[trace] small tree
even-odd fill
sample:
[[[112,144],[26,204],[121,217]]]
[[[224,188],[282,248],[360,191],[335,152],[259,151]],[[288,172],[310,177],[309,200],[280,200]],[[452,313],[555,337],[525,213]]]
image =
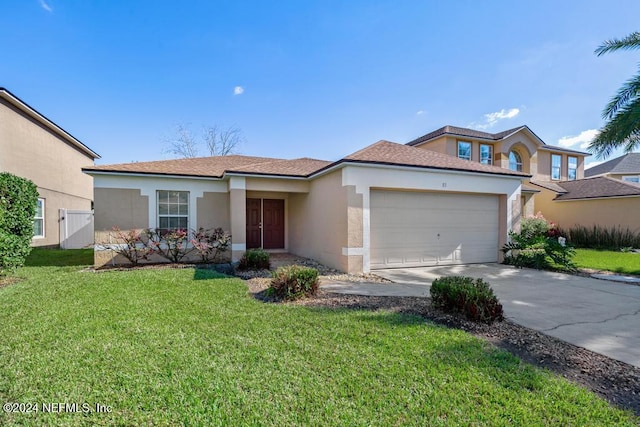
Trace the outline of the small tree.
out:
[[[5,275],[24,265],[25,260],[31,250],[30,246],[33,235],[33,226],[38,194],[36,186],[32,181],[7,173],[0,173],[0,275]]]

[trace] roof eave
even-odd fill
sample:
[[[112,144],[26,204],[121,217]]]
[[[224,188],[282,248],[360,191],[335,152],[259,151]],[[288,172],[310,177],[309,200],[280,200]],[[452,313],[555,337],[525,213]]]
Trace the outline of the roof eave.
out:
[[[315,178],[319,176],[330,172],[335,169],[349,165],[370,166],[391,166],[400,168],[404,168],[426,170],[435,170],[442,171],[461,172],[475,174],[501,176],[515,177],[521,179],[533,177],[527,174],[513,173],[506,173],[494,172],[480,171],[458,168],[413,165],[374,161],[349,159],[342,159],[315,172],[308,177]]]

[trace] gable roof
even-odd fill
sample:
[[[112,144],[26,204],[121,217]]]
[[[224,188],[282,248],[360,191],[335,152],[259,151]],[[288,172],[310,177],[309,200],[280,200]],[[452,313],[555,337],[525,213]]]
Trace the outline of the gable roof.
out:
[[[408,166],[448,170],[464,171],[494,174],[524,177],[530,177],[528,174],[468,160],[464,160],[453,156],[429,150],[425,150],[405,145],[382,140],[345,157],[340,162],[363,163],[387,165]]]
[[[553,199],[558,201],[569,200],[579,200],[599,198],[640,196],[640,185],[606,177],[593,177],[578,180],[558,182],[543,182],[531,181],[532,184],[555,191],[558,195]],[[561,189],[557,192],[553,187]]]
[[[51,132],[56,135],[87,156],[94,160],[100,158],[100,155],[95,152],[76,138],[39,112],[5,88],[0,87],[0,98],[25,115],[38,123]]]
[[[522,177],[530,177],[527,174],[467,160],[428,150],[424,150],[402,144],[380,141],[343,158],[335,162],[306,158],[288,160],[282,159],[236,155],[180,159],[95,166],[82,169],[88,173],[109,173],[129,175],[154,175],[213,178],[221,179],[226,174],[237,174],[271,176],[295,178],[306,178],[340,165],[349,163],[402,166],[471,172]]]
[[[305,158],[289,160],[272,158],[237,155],[191,158],[144,162],[140,162],[97,166],[82,169],[87,172],[105,172],[131,174],[142,174],[220,178],[226,173],[253,174],[298,177],[305,177],[319,169],[331,164],[331,162],[320,160]]]
[[[619,174],[640,174],[640,153],[628,153],[626,154],[585,170],[585,177],[592,177],[608,173]]]
[[[422,136],[407,143],[406,145],[413,146],[421,145],[434,139],[444,135],[448,135],[492,141],[496,142],[505,139],[518,132],[525,131],[531,134],[533,138],[539,142],[540,148],[584,155],[587,156],[591,153],[579,151],[547,144],[532,131],[528,126],[524,125],[496,133],[490,133],[473,129],[458,127],[448,125]]]

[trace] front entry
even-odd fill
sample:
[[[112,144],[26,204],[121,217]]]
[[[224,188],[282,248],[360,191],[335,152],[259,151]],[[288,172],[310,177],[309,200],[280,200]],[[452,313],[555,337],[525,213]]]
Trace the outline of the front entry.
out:
[[[280,199],[262,199],[248,198],[246,201],[246,228],[247,248],[284,249],[285,245],[285,230],[284,223],[285,219],[284,200]]]

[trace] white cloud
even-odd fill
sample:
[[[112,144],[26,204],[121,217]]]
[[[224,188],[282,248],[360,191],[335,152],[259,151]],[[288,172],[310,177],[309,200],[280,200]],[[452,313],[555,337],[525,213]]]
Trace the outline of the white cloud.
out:
[[[238,86],[234,87],[234,92],[233,90],[234,95],[239,95],[243,94],[244,90],[245,89],[241,86]]]
[[[589,129],[581,132],[578,136],[567,136],[563,137],[558,140],[558,146],[569,148],[570,147],[574,147],[578,145],[580,149],[586,149],[598,133],[598,129]]]
[[[493,127],[497,123],[502,120],[507,119],[511,119],[515,117],[520,113],[520,109],[516,108],[510,109],[501,109],[500,111],[484,114],[485,122],[480,124],[474,123],[469,126],[479,129],[487,129]]]
[[[52,13],[53,12],[53,8],[43,0],[39,0],[40,6],[45,10],[48,12]]]
[[[425,111],[424,110],[420,110],[416,112],[416,115],[421,115],[425,114]]]

